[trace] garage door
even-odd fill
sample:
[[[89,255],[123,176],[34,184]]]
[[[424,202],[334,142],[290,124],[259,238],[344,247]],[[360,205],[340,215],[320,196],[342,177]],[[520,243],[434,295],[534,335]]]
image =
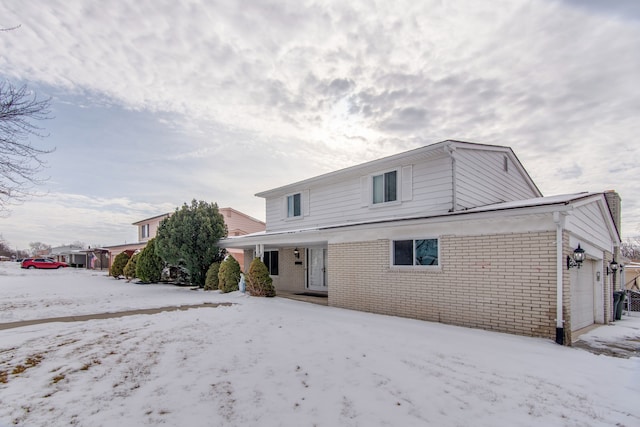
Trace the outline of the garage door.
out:
[[[586,259],[581,268],[572,268],[570,276],[571,280],[571,327],[572,331],[578,330],[594,323],[595,319],[595,261]]]

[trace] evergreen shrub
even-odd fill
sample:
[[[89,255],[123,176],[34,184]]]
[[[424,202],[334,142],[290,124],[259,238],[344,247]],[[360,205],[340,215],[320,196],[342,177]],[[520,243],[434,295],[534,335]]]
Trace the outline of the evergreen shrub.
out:
[[[129,281],[135,278],[136,278],[136,265],[139,254],[140,253],[134,253],[130,258],[125,266],[123,270],[123,274],[125,277],[127,281]]]
[[[241,271],[240,266],[233,256],[229,255],[221,262],[218,274],[219,288],[223,293],[226,293],[239,290],[238,284],[240,279],[240,273]]]
[[[143,283],[158,283],[161,279],[162,271],[164,267],[164,263],[161,257],[157,253],[156,249],[155,238],[151,238],[147,243],[147,244],[138,257],[136,265],[136,275]]]
[[[218,276],[221,262],[212,263],[207,272],[205,280],[204,290],[219,290],[219,280]]]
[[[123,275],[124,268],[128,262],[130,257],[126,252],[122,252],[115,257],[112,265],[110,271],[110,275],[117,279]]]
[[[247,284],[247,291],[253,296],[257,296],[274,297],[276,294],[272,278],[270,277],[268,269],[265,263],[259,258],[255,258],[250,265]]]

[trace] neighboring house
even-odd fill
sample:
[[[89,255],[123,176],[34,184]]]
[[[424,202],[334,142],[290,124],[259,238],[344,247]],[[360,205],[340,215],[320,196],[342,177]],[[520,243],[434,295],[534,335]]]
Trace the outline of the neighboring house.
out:
[[[137,227],[138,235],[138,242],[134,243],[111,246],[105,248],[109,250],[110,258],[110,265],[117,254],[127,251],[131,253],[144,248],[149,240],[156,237],[160,223],[171,215],[171,213],[167,213],[139,221],[132,224]],[[228,236],[239,236],[250,233],[264,231],[265,227],[265,223],[230,207],[219,208],[219,211],[223,217],[228,231]],[[244,265],[244,250],[232,250],[227,251],[242,265]]]
[[[635,261],[631,261],[624,266],[623,274],[624,280],[623,278],[624,289],[626,290],[627,298],[625,301],[625,309],[628,313],[633,312],[636,316],[640,311],[640,262]]]
[[[609,204],[619,211],[620,200],[616,193],[580,193],[544,198],[510,147],[445,141],[256,194],[266,200],[266,232],[224,239],[220,246],[245,250],[245,269],[254,256],[261,257],[269,268],[277,291],[326,293],[331,306],[524,335],[557,339],[558,343],[570,344],[575,332],[594,323],[608,323],[612,318],[611,308],[615,274],[606,274],[621,241]],[[587,254],[579,269],[568,262],[578,247]]]
[[[55,247],[49,250],[46,256],[54,259],[57,261],[64,262],[73,267],[91,269],[104,269],[108,268],[109,259],[108,258],[108,250],[101,248],[93,248],[89,247],[85,250],[82,246],[72,245],[65,246]]]
[[[640,292],[640,262],[636,262],[632,261],[624,266],[624,289],[628,290],[632,290]]]
[[[226,207],[228,208],[219,208],[219,212],[223,215],[225,223],[227,227],[228,236],[239,236],[264,231],[266,226],[265,223],[232,208]],[[245,263],[244,256],[244,251],[241,249],[236,249],[230,248],[226,251],[235,258],[239,263],[243,271],[248,271],[248,268],[244,268]],[[250,257],[249,262],[254,258]]]
[[[159,215],[136,222],[131,225],[137,226],[138,232],[138,242],[142,243],[143,242],[145,243],[149,240],[153,238],[157,235],[157,231],[162,221],[167,218],[172,214],[170,213],[164,213],[166,214]]]
[[[83,268],[87,266],[87,253],[83,247],[74,245],[69,245],[65,246],[54,247],[49,250],[49,256],[57,261],[61,262],[65,262],[71,266],[76,267]]]
[[[132,223],[137,229],[138,241],[133,243],[127,243],[119,245],[109,246],[103,247],[109,251],[109,266],[111,266],[116,256],[123,252],[128,252],[132,254],[139,250],[142,250],[146,245],[148,241],[156,236],[159,225],[163,220],[171,215],[170,213],[166,213]]]

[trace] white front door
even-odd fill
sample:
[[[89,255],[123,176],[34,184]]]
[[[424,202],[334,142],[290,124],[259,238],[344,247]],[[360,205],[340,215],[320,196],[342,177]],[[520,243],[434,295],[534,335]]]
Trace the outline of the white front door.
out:
[[[309,248],[307,251],[307,287],[309,290],[322,291],[327,291],[326,268],[326,249],[320,248]]]

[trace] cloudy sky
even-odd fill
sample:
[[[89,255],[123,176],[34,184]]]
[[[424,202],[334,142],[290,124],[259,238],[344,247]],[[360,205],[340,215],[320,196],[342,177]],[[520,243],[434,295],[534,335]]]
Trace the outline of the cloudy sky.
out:
[[[26,84],[40,97],[51,97],[52,119],[40,124],[50,136],[32,141],[38,147],[54,149],[41,176],[49,180],[37,190],[44,194],[12,208],[9,217],[0,218],[0,234],[14,248],[28,248],[29,242],[40,241],[56,246],[79,240],[91,245],[111,245],[137,240],[132,222],[170,211],[194,198],[232,207],[264,220],[264,201],[253,194],[309,177],[447,139],[511,146],[544,195],[617,189],[623,200],[623,237],[640,235],[640,209],[638,185],[640,155],[640,1],[500,0],[343,1],[139,0],[134,1],[32,0],[0,2],[0,27],[18,29],[0,32],[0,78],[16,85]]]

